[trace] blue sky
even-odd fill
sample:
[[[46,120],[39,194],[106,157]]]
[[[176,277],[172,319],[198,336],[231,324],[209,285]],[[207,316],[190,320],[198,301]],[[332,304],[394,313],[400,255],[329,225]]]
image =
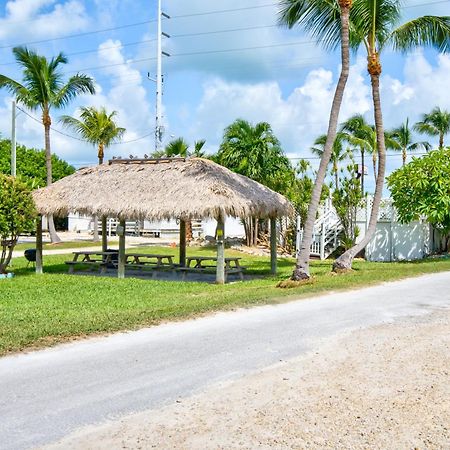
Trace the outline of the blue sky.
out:
[[[163,8],[172,18],[164,21],[164,31],[172,36],[164,41],[164,50],[173,56],[164,60],[165,86],[164,97],[166,140],[183,135],[190,143],[206,138],[208,151],[214,151],[219,147],[224,127],[239,117],[255,122],[264,120],[271,123],[285,150],[293,158],[312,156],[309,149],[315,137],[325,132],[339,61],[339,54],[326,54],[298,29],[288,30],[276,26],[278,2],[269,0],[224,0],[217,2],[202,0],[163,0]],[[151,153],[155,144],[153,137],[155,101],[155,84],[146,77],[155,74],[156,0],[13,0],[0,2],[0,72],[14,78],[21,78],[11,54],[11,46],[25,44],[50,57],[62,51],[68,56],[67,75],[81,71],[96,78],[98,95],[80,98],[64,111],[53,111],[54,128],[61,129],[56,119],[63,114],[75,114],[80,105],[104,105],[110,110],[117,110],[119,124],[127,128],[126,143],[109,148],[107,156]],[[408,115],[412,123],[436,105],[450,109],[450,57],[420,49],[409,55],[384,53],[382,92],[386,127],[398,126]],[[359,111],[371,119],[371,99],[363,54],[352,56],[352,68],[341,120]],[[96,163],[96,151],[89,145],[53,132],[53,151],[77,166]],[[404,21],[422,14],[450,14],[450,1],[407,0],[403,2]],[[40,124],[21,113],[18,118],[18,141],[30,146],[43,147],[43,132]],[[10,96],[4,91],[0,91],[0,134],[10,137]],[[399,166],[401,156],[389,157],[388,171]]]

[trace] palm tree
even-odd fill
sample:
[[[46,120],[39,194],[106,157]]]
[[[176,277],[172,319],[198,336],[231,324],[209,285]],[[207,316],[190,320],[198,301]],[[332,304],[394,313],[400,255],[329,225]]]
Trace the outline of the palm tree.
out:
[[[344,140],[345,136],[341,133],[337,133],[335,141],[333,145],[330,161],[332,164],[331,173],[335,178],[335,189],[338,190],[339,188],[339,163],[343,161],[349,157],[351,153],[348,148],[344,148]],[[326,135],[322,135],[315,140],[314,145],[311,149],[312,153],[321,157],[323,156],[325,146],[327,137]]]
[[[23,82],[21,83],[0,74],[0,88],[4,87],[16,97],[17,101],[32,111],[40,109],[42,113],[42,122],[44,126],[47,179],[47,185],[52,185],[52,168],[50,139],[51,117],[50,113],[52,108],[60,109],[65,107],[77,96],[84,93],[95,94],[93,79],[83,74],[73,75],[65,83],[59,66],[68,62],[67,58],[61,53],[50,60],[25,47],[16,47],[12,49],[16,60],[23,70]],[[49,215],[48,222],[51,242],[60,242],[54,226],[53,217]]]
[[[405,122],[399,127],[392,130],[391,133],[392,138],[397,142],[399,146],[398,149],[402,151],[402,165],[404,166],[406,163],[407,155],[409,152],[413,152],[420,149],[424,149],[428,152],[431,148],[431,144],[427,142],[413,142],[412,135],[412,131],[409,125],[409,118],[407,118]]]
[[[112,144],[120,140],[125,132],[125,128],[118,127],[114,119],[117,114],[116,110],[109,114],[104,107],[98,109],[94,107],[81,107],[80,119],[65,115],[61,117],[61,121],[66,127],[70,128],[80,135],[84,140],[98,147],[98,165],[103,164],[104,158],[104,150]]]
[[[94,107],[81,107],[80,119],[65,115],[61,117],[61,121],[66,127],[70,128],[80,135],[84,140],[98,147],[98,164],[102,166],[104,159],[104,153],[105,149],[115,142],[121,139],[126,130],[124,128],[118,127],[114,120],[117,113],[116,110],[109,114],[104,107],[98,109]],[[102,217],[102,241],[103,251],[106,251],[107,244],[106,237],[106,217]],[[94,241],[98,241],[98,228],[97,217],[94,216]]]
[[[289,176],[294,174],[290,162],[281,149],[280,143],[274,134],[270,125],[264,121],[254,125],[244,119],[238,119],[225,129],[223,140],[216,158],[217,162],[233,171],[246,176],[277,191],[283,190],[290,183]],[[257,241],[259,225],[258,218],[254,217],[244,221],[247,242],[249,246],[255,245]]]
[[[204,140],[194,141],[194,151],[192,152],[192,156],[199,157],[205,157],[205,153],[203,150],[203,148],[206,143],[206,141]]]
[[[345,140],[355,147],[359,148],[361,153],[362,165],[364,167],[365,159],[365,154],[368,153],[372,155],[372,161],[374,177],[375,182],[377,179],[377,154],[377,135],[375,126],[366,122],[364,116],[360,114],[356,114],[348,119],[342,126],[341,131],[344,140]],[[396,150],[400,149],[400,145],[393,138],[391,132],[384,131],[385,144],[386,148]],[[364,194],[364,172],[361,177],[362,191]]]
[[[360,242],[348,250],[333,263],[333,270],[351,270],[353,259],[370,241],[375,233],[384,184],[386,157],[386,147],[379,86],[382,69],[380,53],[383,49],[390,45],[396,50],[407,51],[420,46],[432,46],[443,52],[450,50],[450,17],[426,16],[414,19],[396,28],[401,16],[401,0],[354,0],[354,4],[350,14],[351,32],[350,40],[352,48],[356,50],[360,45],[364,45],[367,52],[368,70],[371,81],[378,154],[378,171],[376,179],[376,186],[370,220],[365,235]]]
[[[176,157],[174,156],[182,157],[186,158],[185,157],[189,156],[188,150],[189,148],[189,144],[181,137],[176,139],[175,139],[168,143],[165,148],[164,153],[165,156],[170,157]]]
[[[329,1],[325,0],[281,0],[280,22],[291,28],[297,25],[304,27],[317,41],[322,43],[325,48],[332,49],[341,44],[341,73],[336,88],[330,114],[326,142],[315,181],[304,229],[303,237],[295,268],[291,278],[295,280],[310,279],[309,269],[310,249],[312,240],[314,224],[320,200],[322,189],[336,136],[340,110],[346,84],[348,79],[350,58],[349,51],[349,29],[350,23],[349,18],[353,0],[345,0]]]
[[[444,148],[444,136],[450,132],[450,112],[445,110],[441,110],[439,107],[435,107],[429,114],[423,114],[422,121],[415,123],[414,129],[420,133],[429,135],[430,136],[439,136],[439,148]]]

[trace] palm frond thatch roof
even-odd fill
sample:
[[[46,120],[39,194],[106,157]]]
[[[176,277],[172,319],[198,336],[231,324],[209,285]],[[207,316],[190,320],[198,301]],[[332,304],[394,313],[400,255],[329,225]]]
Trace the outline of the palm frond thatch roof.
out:
[[[70,213],[76,213],[139,220],[145,219],[160,220],[175,218],[187,219],[198,218],[215,218],[228,216],[241,218],[253,216],[264,217],[286,216],[292,214],[293,210],[291,205],[285,197],[246,177],[235,173],[209,160],[198,158],[165,161],[152,161],[120,163],[114,160],[111,164],[81,169],[74,174],[64,178],[47,187],[35,191],[33,195],[39,213],[43,215],[66,216]]]

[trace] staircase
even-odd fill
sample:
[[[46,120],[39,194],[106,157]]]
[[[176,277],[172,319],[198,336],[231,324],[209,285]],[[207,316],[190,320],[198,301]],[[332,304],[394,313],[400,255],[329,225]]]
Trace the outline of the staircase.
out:
[[[324,206],[319,211],[319,217],[314,224],[313,235],[310,251],[310,255],[313,257],[319,257],[322,261],[327,258],[336,250],[339,245],[339,235],[342,229],[342,226],[334,208],[331,206],[331,201],[327,200]],[[298,254],[303,236],[303,231],[298,220],[297,225],[297,243],[296,248]]]

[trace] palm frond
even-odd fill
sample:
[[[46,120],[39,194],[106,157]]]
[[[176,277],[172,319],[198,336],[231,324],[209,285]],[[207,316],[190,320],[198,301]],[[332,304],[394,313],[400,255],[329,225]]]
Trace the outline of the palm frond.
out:
[[[434,47],[440,52],[446,52],[450,51],[450,16],[424,16],[408,22],[396,29],[391,33],[390,40],[395,50],[406,52],[414,48],[421,46]]]
[[[63,87],[59,91],[55,96],[52,103],[53,103],[55,107],[60,108],[65,106],[78,95],[83,94],[95,94],[95,88],[94,83],[92,78],[86,75],[82,74],[78,74],[71,77]]]

